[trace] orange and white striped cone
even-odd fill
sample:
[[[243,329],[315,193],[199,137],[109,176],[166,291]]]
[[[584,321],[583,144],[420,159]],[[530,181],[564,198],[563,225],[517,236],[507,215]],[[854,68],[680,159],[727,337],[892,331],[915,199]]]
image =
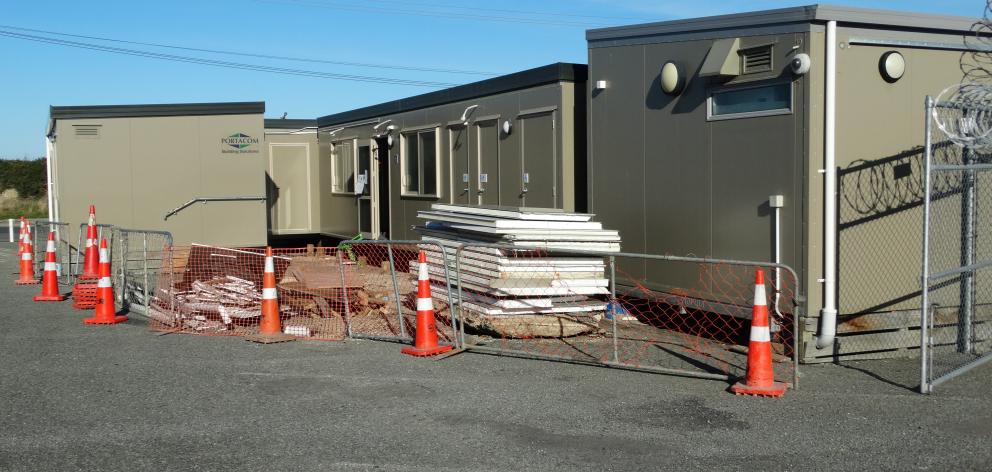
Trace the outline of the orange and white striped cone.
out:
[[[24,216],[20,217],[20,218],[18,252],[18,257],[25,251],[26,235],[26,228],[25,230],[26,224]]]
[[[296,340],[294,336],[282,332],[273,256],[271,247],[267,247],[264,266],[261,308],[261,319],[259,327],[259,334],[247,336],[245,340],[266,344]]]
[[[32,299],[37,302],[42,301],[63,301],[66,297],[60,293],[58,285],[58,270],[56,262],[56,246],[54,229],[50,230],[46,250],[46,254],[42,282],[42,288],[41,293]]]
[[[439,345],[434,311],[430,288],[430,283],[425,253],[421,249],[418,259],[419,266],[418,281],[416,330],[415,335],[414,346],[403,348],[401,352],[412,356],[423,357],[432,356],[450,351],[454,348],[449,345]]]
[[[120,323],[128,320],[128,317],[124,315],[117,315],[116,311],[115,300],[111,276],[111,266],[108,252],[106,239],[100,240],[99,255],[99,279],[97,285],[97,297],[98,301],[92,318],[87,318],[83,320],[84,324],[91,325],[106,325]]]
[[[769,317],[763,270],[758,270],[756,274],[754,303],[753,307],[747,363],[747,371],[745,381],[733,385],[730,390],[735,394],[774,397],[781,397],[787,389],[786,384],[774,381],[774,375]]]
[[[90,204],[89,211],[89,218],[87,228],[87,233],[84,257],[83,272],[79,277],[94,279],[99,277],[99,258],[97,245],[98,243],[97,238],[98,238],[95,220],[95,206]]]
[[[38,284],[39,280],[35,278],[34,267],[34,250],[30,238],[30,224],[26,225],[24,248],[20,255],[20,264],[19,279],[14,282],[18,285],[29,285]]]

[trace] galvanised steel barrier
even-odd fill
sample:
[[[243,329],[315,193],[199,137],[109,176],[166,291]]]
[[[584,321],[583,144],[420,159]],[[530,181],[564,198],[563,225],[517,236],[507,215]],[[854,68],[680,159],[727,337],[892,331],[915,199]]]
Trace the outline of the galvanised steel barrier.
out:
[[[72,254],[72,247],[70,243],[69,224],[60,222],[52,222],[45,220],[32,221],[32,242],[34,250],[34,261],[35,271],[40,278],[44,268],[49,232],[55,231],[56,253],[56,264],[59,283],[63,285],[68,284],[71,280],[70,261]]]
[[[170,232],[162,231],[114,228],[111,233],[111,265],[115,295],[119,308],[142,314],[146,314],[159,273],[173,243],[173,238]]]
[[[441,343],[457,344],[458,311],[451,291],[451,274],[448,269],[452,251],[438,244],[415,240],[407,241],[343,241],[337,248],[340,271],[340,284],[349,338],[353,338],[403,342],[411,342],[416,332],[418,257],[419,251],[423,250],[438,269],[431,272],[431,285],[438,336]]]
[[[87,223],[81,223],[77,235],[75,249],[71,251],[70,268],[71,282],[83,272],[86,245],[85,247],[85,243],[87,232]],[[106,238],[108,241],[108,249],[112,249],[112,231],[115,226],[108,224],[96,224],[97,234],[97,240],[93,243],[98,246],[100,240]]]
[[[799,290],[797,273],[788,266],[762,262],[608,252],[532,249],[506,245],[465,243],[454,248],[453,269],[459,327],[459,346],[464,350],[713,379],[727,380],[744,377],[756,270],[764,271],[771,314],[774,369],[777,379],[798,388],[798,361],[799,319],[803,316],[805,300]]]

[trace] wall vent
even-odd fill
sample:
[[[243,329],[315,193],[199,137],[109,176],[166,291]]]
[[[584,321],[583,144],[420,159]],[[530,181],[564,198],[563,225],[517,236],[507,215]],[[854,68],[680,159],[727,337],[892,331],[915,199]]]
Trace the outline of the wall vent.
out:
[[[766,72],[772,70],[773,66],[772,60],[773,58],[773,45],[764,46],[746,49],[741,51],[742,59],[741,63],[742,67],[742,73],[746,74],[751,73]]]
[[[90,139],[98,139],[100,136],[100,125],[73,125],[74,135],[79,138]]]

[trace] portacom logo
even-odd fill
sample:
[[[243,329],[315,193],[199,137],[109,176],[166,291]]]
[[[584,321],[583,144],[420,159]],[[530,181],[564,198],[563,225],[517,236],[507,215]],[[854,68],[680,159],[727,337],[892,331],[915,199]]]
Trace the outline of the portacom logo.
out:
[[[223,153],[258,153],[257,145],[259,144],[259,139],[239,132],[223,138],[221,139],[222,145],[224,145]]]

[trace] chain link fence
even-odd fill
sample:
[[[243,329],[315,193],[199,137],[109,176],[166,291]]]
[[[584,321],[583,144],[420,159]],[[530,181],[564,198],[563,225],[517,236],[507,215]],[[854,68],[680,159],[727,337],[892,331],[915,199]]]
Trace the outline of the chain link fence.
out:
[[[167,247],[162,254],[162,264],[155,280],[147,314],[152,330],[215,336],[246,336],[258,334],[261,317],[261,295],[265,256],[264,249],[239,249],[194,245],[185,247]],[[285,332],[301,339],[322,340],[340,340],[345,337],[344,298],[342,294],[338,254],[335,248],[308,247],[301,249],[273,249],[281,322]]]
[[[971,142],[950,143],[946,126],[939,130],[931,125],[931,117],[939,119],[938,123],[957,123],[964,135],[977,124],[962,126],[975,118],[970,108],[978,106],[986,113],[990,112],[984,104],[971,105],[965,102],[935,102],[927,100],[927,158],[922,311],[925,315],[921,336],[924,349],[921,364],[921,392],[928,393],[936,386],[992,358],[992,153],[987,146],[978,146]]]
[[[114,227],[111,231],[110,245],[111,255],[111,266],[115,296],[119,308],[142,314],[147,313],[153,289],[157,283],[157,276],[161,271],[167,252],[173,245],[172,233],[161,231],[125,229]]]

